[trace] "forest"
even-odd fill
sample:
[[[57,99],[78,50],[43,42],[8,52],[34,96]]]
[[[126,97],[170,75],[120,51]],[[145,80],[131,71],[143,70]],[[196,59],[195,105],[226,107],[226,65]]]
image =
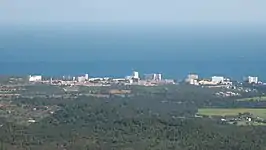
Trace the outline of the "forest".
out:
[[[256,108],[263,108],[266,102],[252,101],[238,101],[233,98],[225,98],[217,97],[213,94],[215,90],[189,86],[172,86],[152,89],[139,87],[129,87],[134,95],[119,96],[115,95],[105,98],[101,98],[85,96],[80,96],[76,99],[52,98],[32,98],[34,99],[20,98],[14,99],[13,103],[17,105],[48,106],[58,106],[60,109],[53,114],[39,121],[28,126],[24,126],[11,122],[4,118],[0,120],[1,125],[0,130],[0,150],[104,150],[208,150],[266,150],[266,127],[262,126],[238,126],[225,124],[208,118],[197,118],[195,115],[199,108],[239,108],[245,107]]]

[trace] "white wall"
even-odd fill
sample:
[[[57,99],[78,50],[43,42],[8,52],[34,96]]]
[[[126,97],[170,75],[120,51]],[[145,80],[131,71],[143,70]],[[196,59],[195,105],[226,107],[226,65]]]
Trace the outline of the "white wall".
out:
[[[29,79],[30,82],[33,82],[42,81],[42,76],[30,76]]]

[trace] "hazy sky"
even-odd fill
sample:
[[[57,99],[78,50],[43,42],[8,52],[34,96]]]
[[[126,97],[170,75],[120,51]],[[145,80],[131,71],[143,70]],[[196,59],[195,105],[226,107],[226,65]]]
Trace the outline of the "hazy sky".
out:
[[[206,24],[214,23],[233,24],[266,24],[266,0],[1,0],[0,5],[0,24],[27,24],[60,23],[100,23],[134,23],[138,24],[147,23],[170,24],[193,24],[197,23]]]

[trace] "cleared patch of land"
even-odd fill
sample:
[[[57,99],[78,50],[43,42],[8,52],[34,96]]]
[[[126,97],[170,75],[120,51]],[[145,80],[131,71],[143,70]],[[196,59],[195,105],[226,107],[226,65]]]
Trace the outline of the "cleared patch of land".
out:
[[[211,116],[231,116],[238,115],[240,113],[244,113],[248,112],[254,115],[255,116],[266,119],[266,109],[259,109],[243,108],[237,108],[229,109],[213,108],[203,108],[198,110],[198,114],[202,115]]]
[[[266,101],[266,96],[261,96],[263,97],[258,97],[244,98],[239,99],[236,101]]]

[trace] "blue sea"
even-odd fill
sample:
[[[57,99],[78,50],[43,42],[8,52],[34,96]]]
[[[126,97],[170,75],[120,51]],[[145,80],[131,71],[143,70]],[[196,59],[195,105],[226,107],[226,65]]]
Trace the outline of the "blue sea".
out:
[[[20,75],[39,74],[52,76],[71,75],[78,75],[87,73],[91,76],[96,76],[123,77],[131,74],[133,70],[138,71],[142,74],[151,73],[162,73],[165,78],[182,79],[189,73],[196,73],[203,77],[209,77],[215,75],[221,75],[230,77],[234,79],[241,79],[247,75],[258,76],[261,80],[266,80],[266,41],[266,37],[265,30],[254,29],[218,28],[191,29],[187,28],[104,28],[83,29],[69,28],[64,29],[55,27],[37,28],[13,28],[0,29],[0,75]]]

